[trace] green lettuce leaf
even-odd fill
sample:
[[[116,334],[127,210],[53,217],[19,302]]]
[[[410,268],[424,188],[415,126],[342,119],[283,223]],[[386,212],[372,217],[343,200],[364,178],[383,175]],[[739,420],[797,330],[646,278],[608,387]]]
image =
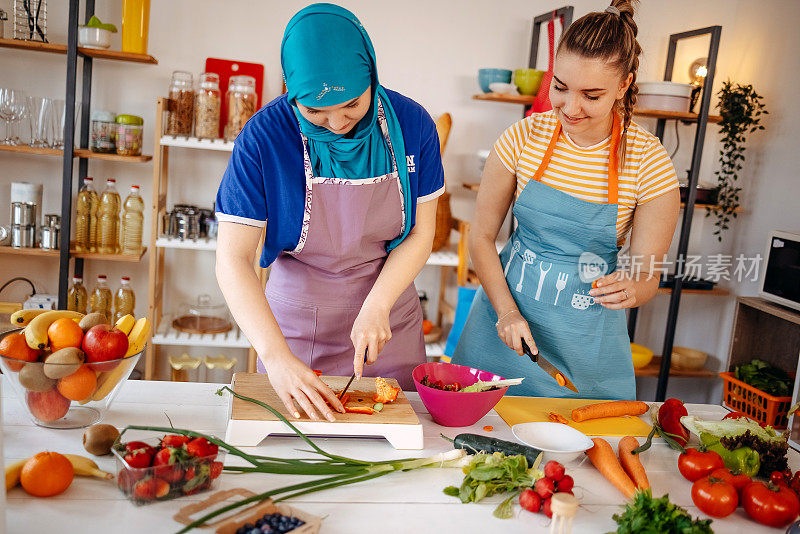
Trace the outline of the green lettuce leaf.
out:
[[[113,33],[117,33],[117,29],[115,25],[110,23],[102,23],[97,16],[93,15],[89,21],[86,25],[86,27],[92,27],[107,30]]]

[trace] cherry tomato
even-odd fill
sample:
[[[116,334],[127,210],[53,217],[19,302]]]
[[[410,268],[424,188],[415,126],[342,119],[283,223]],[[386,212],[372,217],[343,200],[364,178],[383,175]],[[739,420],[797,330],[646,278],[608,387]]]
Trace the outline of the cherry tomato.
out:
[[[538,513],[542,504],[542,499],[536,492],[529,488],[527,488],[519,495],[519,503],[522,508],[533,513]]]
[[[741,494],[742,489],[748,485],[753,480],[748,476],[741,473],[736,473],[726,468],[721,468],[713,471],[710,476],[723,480],[733,485],[739,494]]]
[[[770,482],[776,485],[788,485],[786,478],[784,473],[779,471],[773,471],[770,476]]]
[[[680,454],[678,460],[678,468],[681,474],[688,480],[694,482],[708,475],[716,469],[724,467],[724,463],[720,455],[713,451],[701,452],[694,448],[688,448],[685,453]]]
[[[702,511],[710,516],[719,518],[728,516],[734,512],[738,505],[739,498],[735,487],[731,484],[723,480],[710,476],[706,476],[693,483],[691,494],[693,503]]]
[[[781,527],[786,525],[796,518],[800,510],[800,503],[796,494],[786,486],[778,486],[758,481],[752,483],[745,487],[742,493],[742,503],[745,510],[750,517],[759,523],[773,527]]]

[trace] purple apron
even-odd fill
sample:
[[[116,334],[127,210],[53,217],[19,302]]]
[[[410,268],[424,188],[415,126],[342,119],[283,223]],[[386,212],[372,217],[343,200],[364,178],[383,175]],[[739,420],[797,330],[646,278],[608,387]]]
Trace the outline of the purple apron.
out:
[[[300,240],[294,251],[281,253],[272,265],[265,293],[270,307],[293,354],[310,367],[327,375],[348,376],[353,372],[354,347],[350,338],[350,332],[361,307],[382,269],[387,257],[386,244],[402,232],[404,220],[402,190],[382,107],[379,102],[378,121],[392,153],[393,172],[379,177],[349,179],[317,177],[313,175],[306,136],[302,136],[306,185],[305,210]],[[422,311],[413,282],[398,298],[390,313],[391,338],[380,353],[376,363],[364,367],[364,376],[379,376],[396,379],[404,390],[414,389],[411,373],[415,366],[426,361],[422,324]],[[258,372],[266,372],[263,363],[258,360]]]

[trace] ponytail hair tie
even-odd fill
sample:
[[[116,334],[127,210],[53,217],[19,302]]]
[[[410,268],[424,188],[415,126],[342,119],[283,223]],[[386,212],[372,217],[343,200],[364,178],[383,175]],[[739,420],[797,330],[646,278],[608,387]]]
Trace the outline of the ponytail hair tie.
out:
[[[609,5],[605,10],[606,13],[610,13],[615,15],[620,16],[621,14],[620,10],[616,7],[612,5]]]

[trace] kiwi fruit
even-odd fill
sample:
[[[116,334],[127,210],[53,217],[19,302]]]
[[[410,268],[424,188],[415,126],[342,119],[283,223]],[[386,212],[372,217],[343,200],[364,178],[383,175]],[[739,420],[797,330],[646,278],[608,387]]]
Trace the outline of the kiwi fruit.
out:
[[[99,312],[93,312],[86,315],[80,320],[79,325],[85,333],[90,329],[95,326],[102,324],[110,324],[109,320],[103,313]]]
[[[111,425],[105,424],[95,424],[86,429],[83,435],[83,445],[86,451],[93,455],[98,456],[109,454],[113,445],[119,436],[119,432],[117,428]]]
[[[77,371],[84,362],[85,356],[81,350],[75,347],[68,347],[59,350],[46,357],[43,366],[43,371],[46,376],[53,379],[58,379],[72,374]]]
[[[48,377],[43,373],[43,364],[34,363],[25,365],[18,373],[18,378],[21,385],[27,390],[35,392],[45,392],[49,391],[55,387],[57,380]]]

